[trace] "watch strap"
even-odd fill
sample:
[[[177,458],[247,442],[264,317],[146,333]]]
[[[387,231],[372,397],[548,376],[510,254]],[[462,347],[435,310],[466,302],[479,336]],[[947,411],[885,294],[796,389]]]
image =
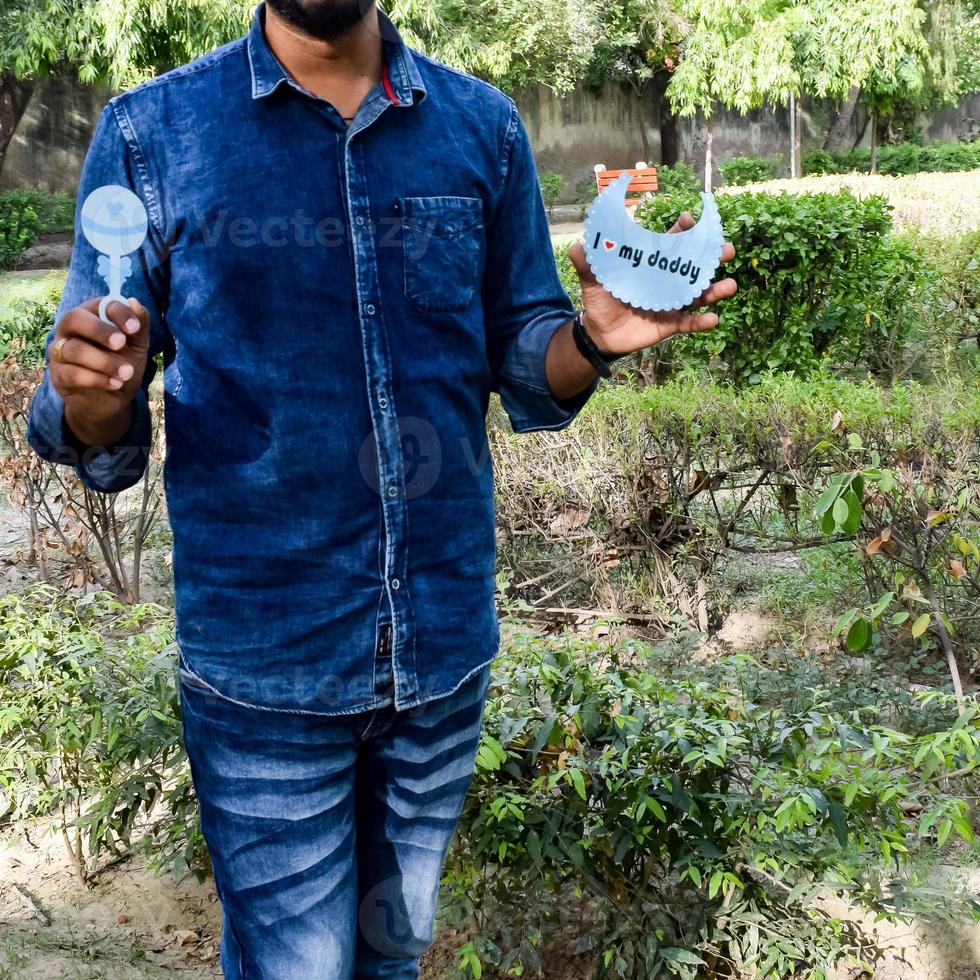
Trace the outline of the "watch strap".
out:
[[[572,337],[579,352],[584,359],[588,361],[599,376],[605,378],[612,377],[611,365],[620,359],[620,355],[606,353],[600,350],[584,328],[581,312],[574,319],[572,325]]]

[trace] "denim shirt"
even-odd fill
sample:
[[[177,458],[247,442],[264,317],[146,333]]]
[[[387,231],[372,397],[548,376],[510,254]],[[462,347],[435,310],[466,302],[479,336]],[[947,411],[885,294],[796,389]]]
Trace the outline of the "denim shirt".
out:
[[[183,670],[224,698],[275,711],[347,714],[391,704],[405,710],[454,691],[496,655],[498,633],[494,599],[495,531],[486,417],[491,392],[498,392],[515,432],[566,427],[591,393],[561,404],[549,392],[544,359],[552,336],[574,313],[557,275],[529,142],[513,102],[488,85],[409,50],[383,18],[384,75],[348,127],[333,107],[300,87],[281,66],[265,40],[261,6],[248,37],[113,99],[100,119],[82,176],[79,201],[102,184],[123,184],[143,199],[151,230],[125,289],[152,313],[151,355],[163,353],[166,442],[165,486],[172,533],[178,646]],[[63,425],[63,401],[46,376],[32,403],[30,440],[41,457],[74,465],[86,486],[112,494],[139,482],[152,436],[147,396],[152,367],[136,400],[132,429],[112,450],[82,453]],[[94,252],[79,233],[60,314],[106,291]],[[375,676],[385,668],[394,688]]]

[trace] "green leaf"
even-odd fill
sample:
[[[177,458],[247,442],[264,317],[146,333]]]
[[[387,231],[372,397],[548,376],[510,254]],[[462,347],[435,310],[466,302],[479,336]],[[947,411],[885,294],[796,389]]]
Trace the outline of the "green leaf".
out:
[[[567,772],[570,779],[582,800],[587,800],[585,781],[584,776],[581,770],[577,768],[570,768]]]
[[[831,485],[827,487],[818,498],[815,507],[816,516],[823,517],[830,509],[839,495],[839,487]]]
[[[844,612],[835,625],[834,630],[835,636],[843,633],[848,629],[860,613],[860,609],[856,606]]]
[[[666,962],[692,965],[705,965],[704,961],[694,953],[686,949],[671,947],[661,951],[661,956]]]
[[[895,596],[895,592],[888,592],[878,600],[869,612],[869,617],[874,624],[877,621],[894,600]]]
[[[863,513],[861,502],[857,495],[854,491],[849,489],[845,493],[841,499],[846,506],[847,510],[847,515],[843,521],[839,522],[842,532],[846,534],[852,534],[856,532],[860,525]]]
[[[834,831],[838,841],[842,847],[847,846],[848,840],[848,833],[847,822],[844,809],[836,800],[829,800],[829,814]]]
[[[724,879],[724,872],[718,869],[711,877],[708,888],[708,895],[709,899],[713,899],[717,894]]]
[[[925,633],[929,626],[932,618],[930,613],[924,613],[916,619],[911,628],[911,633],[914,638],[919,638]]]
[[[850,509],[847,502],[844,497],[840,497],[834,503],[832,510],[833,521],[836,528],[842,530],[848,521],[850,513]]]
[[[847,633],[845,641],[847,648],[853,652],[861,652],[865,650],[870,646],[872,635],[872,628],[870,622],[866,619],[862,617],[854,621]]]

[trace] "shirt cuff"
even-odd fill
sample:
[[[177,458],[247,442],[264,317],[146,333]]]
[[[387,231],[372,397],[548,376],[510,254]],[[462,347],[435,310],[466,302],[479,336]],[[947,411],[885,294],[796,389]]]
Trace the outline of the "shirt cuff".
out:
[[[32,401],[27,440],[40,457],[54,464],[72,466],[85,486],[97,492],[118,493],[138,483],[146,469],[152,438],[152,425],[146,392],[140,387],[133,401],[133,420],[128,431],[111,450],[86,446],[78,441],[65,422],[63,400],[46,374]]]
[[[514,431],[520,433],[543,430],[559,430],[568,426],[576,417],[596,390],[598,378],[583,392],[566,401],[557,401],[551,391],[547,380],[546,365],[547,352],[555,333],[570,321],[572,313],[556,312],[543,315],[534,320],[515,337],[507,353],[500,371],[499,394]]]

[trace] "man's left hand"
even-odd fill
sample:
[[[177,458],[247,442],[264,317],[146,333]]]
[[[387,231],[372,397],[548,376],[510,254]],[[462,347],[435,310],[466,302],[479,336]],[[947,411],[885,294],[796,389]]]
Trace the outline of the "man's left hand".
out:
[[[735,280],[729,277],[714,283],[691,306],[679,311],[657,312],[638,310],[618,300],[597,281],[587,262],[584,246],[577,242],[568,252],[581,281],[584,312],[583,325],[595,344],[605,353],[623,355],[655,345],[672,336],[712,330],[720,320],[715,312],[696,312],[735,295],[737,288]],[[684,212],[670,231],[675,233],[693,228],[696,222],[690,213]],[[735,257],[735,250],[731,242],[725,242],[721,262],[729,262]]]

